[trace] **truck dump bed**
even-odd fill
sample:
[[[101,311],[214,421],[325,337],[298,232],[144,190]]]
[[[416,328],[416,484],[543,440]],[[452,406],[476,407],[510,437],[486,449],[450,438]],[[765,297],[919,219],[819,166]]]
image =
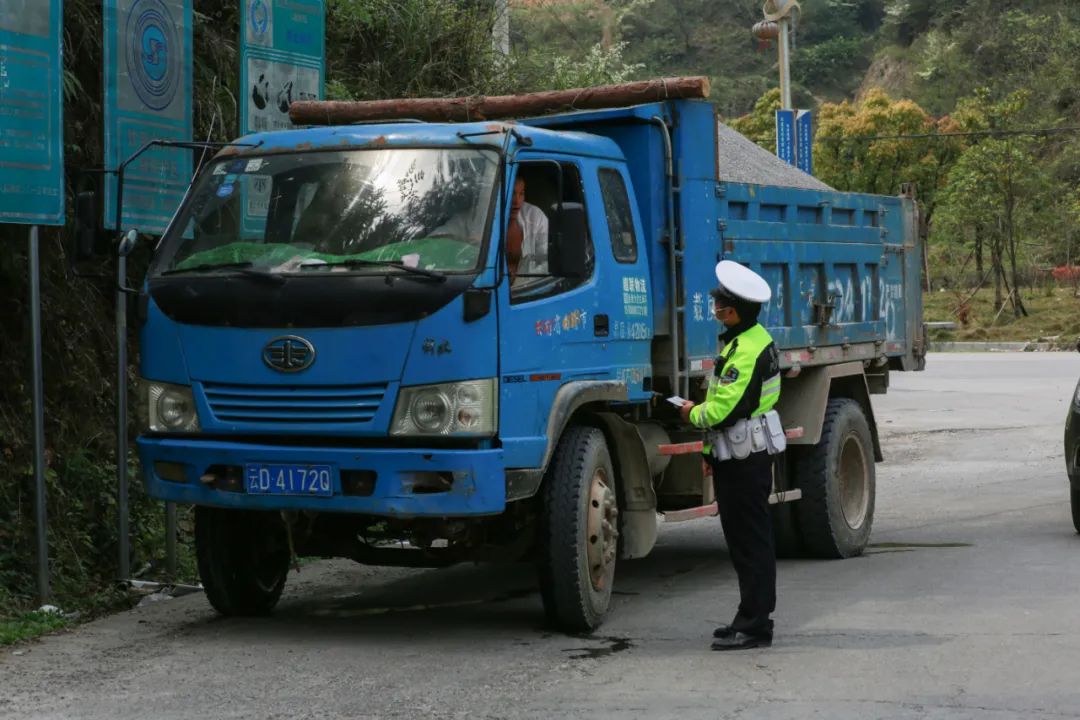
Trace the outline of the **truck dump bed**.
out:
[[[718,124],[719,180],[724,191],[717,198],[725,256],[751,265],[768,280],[776,293],[764,319],[781,348],[790,351],[788,361],[811,364],[884,355],[911,366],[923,345],[920,262],[915,203],[910,198],[839,192],[767,152],[725,125]],[[803,350],[817,347],[816,363]]]

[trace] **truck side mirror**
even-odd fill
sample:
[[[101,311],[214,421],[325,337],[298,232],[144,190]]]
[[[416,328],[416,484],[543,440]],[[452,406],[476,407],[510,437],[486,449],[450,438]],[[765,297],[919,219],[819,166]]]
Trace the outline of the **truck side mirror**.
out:
[[[549,238],[549,270],[552,276],[579,279],[587,276],[589,271],[589,235],[584,206],[579,203],[563,203],[555,208]]]
[[[137,229],[129,229],[122,237],[117,251],[119,256],[125,257],[131,253],[137,244],[139,236]]]
[[[80,262],[93,259],[107,254],[104,241],[105,238],[100,218],[96,191],[82,191],[77,194],[75,204],[75,235],[73,253],[73,261]]]

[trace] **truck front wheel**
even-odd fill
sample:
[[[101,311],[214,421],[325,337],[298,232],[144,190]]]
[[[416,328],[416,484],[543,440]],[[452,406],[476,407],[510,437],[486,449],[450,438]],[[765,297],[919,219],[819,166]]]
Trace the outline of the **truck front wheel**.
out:
[[[875,472],[872,438],[868,422],[860,404],[852,399],[835,398],[828,401],[821,438],[818,444],[799,453],[797,476],[803,497],[797,502],[797,524],[805,548],[812,557],[845,558],[861,554],[869,540],[875,506]]]
[[[568,429],[560,440],[545,478],[542,493],[542,516],[538,541],[538,567],[541,592],[547,617],[566,632],[588,632],[599,626],[610,602],[618,545],[618,509],[613,466],[603,433],[595,428],[574,426]]]
[[[215,610],[226,616],[262,615],[271,611],[278,602],[286,580],[290,558],[287,530],[280,516],[275,513],[232,510],[200,506],[195,508],[195,543],[198,568],[208,600]]]

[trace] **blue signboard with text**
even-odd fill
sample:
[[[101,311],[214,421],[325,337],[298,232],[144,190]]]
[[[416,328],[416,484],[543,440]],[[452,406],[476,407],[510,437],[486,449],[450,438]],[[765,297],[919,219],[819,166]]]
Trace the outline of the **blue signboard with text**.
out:
[[[791,165],[795,165],[795,114],[793,110],[782,110],[776,110],[776,153],[778,157]]]
[[[325,66],[325,10],[323,0],[242,0],[240,85],[243,99],[240,106],[240,134],[292,129],[287,110],[294,100],[319,100],[324,98]],[[256,177],[242,189],[244,211],[243,232],[252,236],[261,236],[264,230],[270,195],[270,179]]]
[[[105,112],[105,153],[107,169],[116,168],[146,143],[153,140],[188,141],[192,140],[192,0],[104,0]],[[123,217],[119,225],[120,229],[134,228],[147,233],[161,233],[175,213],[192,177],[192,151],[173,148],[153,148],[125,169],[123,192]],[[116,227],[116,176],[110,176],[106,184],[105,201],[106,226]]]
[[[813,144],[812,112],[808,110],[798,110],[796,117],[795,126],[796,124],[797,165],[802,171],[808,174],[813,174],[812,148]]]
[[[39,225],[63,225],[65,220],[62,101],[62,0],[0,0],[0,223],[15,223]]]

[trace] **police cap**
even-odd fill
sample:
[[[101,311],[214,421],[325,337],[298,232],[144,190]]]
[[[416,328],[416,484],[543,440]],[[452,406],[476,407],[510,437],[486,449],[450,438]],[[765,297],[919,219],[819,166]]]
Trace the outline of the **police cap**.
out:
[[[767,303],[771,298],[772,292],[767,282],[759,275],[745,266],[732,261],[724,260],[717,264],[715,271],[719,286],[712,292],[713,298],[720,301],[729,300],[740,301],[744,303]]]

